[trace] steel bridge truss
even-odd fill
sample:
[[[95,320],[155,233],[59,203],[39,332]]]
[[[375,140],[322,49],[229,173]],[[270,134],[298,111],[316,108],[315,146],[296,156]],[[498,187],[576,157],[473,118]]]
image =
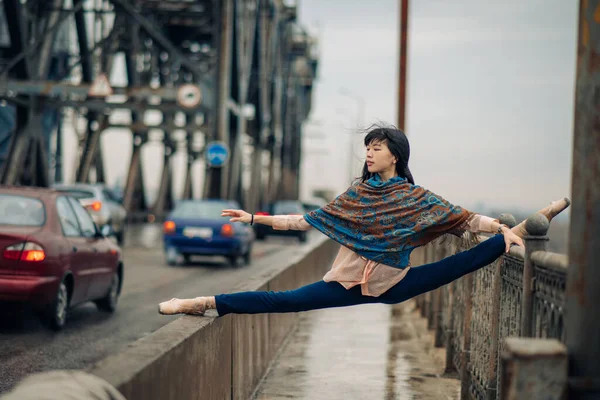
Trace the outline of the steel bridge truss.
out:
[[[196,189],[205,197],[235,199],[251,211],[274,199],[298,197],[298,189],[302,123],[310,112],[312,89],[317,69],[316,42],[297,21],[296,6],[273,0],[0,0],[0,183],[6,185],[50,186],[53,181],[63,181],[62,145],[65,120],[79,122],[79,145],[75,182],[105,182],[104,163],[100,142],[103,132],[110,128],[125,128],[131,131],[133,147],[124,189],[123,202],[131,215],[160,217],[172,207],[174,198],[191,198],[199,179],[192,179],[192,166],[197,162],[205,163],[203,186]],[[156,197],[152,204],[146,204],[141,151],[146,143],[157,140],[164,145],[163,169]],[[204,154],[205,144],[214,140],[225,142],[231,151],[229,162],[221,168],[208,166]],[[186,171],[172,171],[170,159],[178,151],[186,151],[188,161]],[[115,76],[119,58],[125,72],[122,86],[108,85],[105,78]],[[183,191],[175,196],[172,184],[174,175],[185,173]],[[150,124],[147,117],[150,112],[160,113],[159,123]],[[251,156],[243,156],[250,146]]]

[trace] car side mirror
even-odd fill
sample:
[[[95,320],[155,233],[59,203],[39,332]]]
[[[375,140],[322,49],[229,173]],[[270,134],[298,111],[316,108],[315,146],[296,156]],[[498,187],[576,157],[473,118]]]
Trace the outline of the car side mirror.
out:
[[[115,233],[112,227],[113,226],[106,224],[108,225],[103,225],[100,230],[100,234],[101,233],[103,237],[107,237],[114,236],[114,232]]]

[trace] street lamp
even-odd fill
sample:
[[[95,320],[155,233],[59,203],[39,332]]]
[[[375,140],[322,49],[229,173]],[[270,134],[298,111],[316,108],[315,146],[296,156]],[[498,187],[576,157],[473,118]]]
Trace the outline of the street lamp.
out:
[[[354,121],[355,121],[356,131],[351,134],[349,142],[349,148],[348,165],[351,183],[355,176],[354,172],[354,168],[355,141],[353,133],[359,133],[363,128],[365,109],[365,101],[363,97],[341,86],[338,91],[339,95],[352,99],[356,105],[356,109]]]

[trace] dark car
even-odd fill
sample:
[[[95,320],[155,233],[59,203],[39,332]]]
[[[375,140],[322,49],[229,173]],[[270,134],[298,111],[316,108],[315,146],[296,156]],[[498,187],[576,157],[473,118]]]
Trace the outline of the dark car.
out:
[[[305,210],[303,205],[300,201],[290,200],[278,201],[271,204],[264,210],[256,213],[256,215],[305,215]],[[276,230],[267,225],[259,224],[255,224],[254,227],[257,239],[262,240],[267,236],[274,236],[272,235],[297,237],[300,242],[306,242],[307,238],[307,231],[291,230]]]
[[[101,233],[84,207],[75,199],[65,194],[49,189],[36,188],[2,187],[0,193],[0,298],[3,305],[11,303],[28,303],[38,310],[53,329],[59,330],[65,325],[68,308],[90,300],[94,301],[99,309],[111,312],[115,311],[123,280],[123,265],[119,247],[104,236],[108,231]]]
[[[253,231],[248,225],[237,222],[233,223],[229,221],[229,217],[221,217],[222,209],[239,209],[240,205],[233,201],[219,200],[186,200],[180,202],[168,216],[164,224],[164,241],[167,263],[173,265],[183,262],[188,263],[191,256],[197,255],[212,256],[225,256],[233,266],[238,264],[238,260],[241,256],[246,264],[250,264],[252,247],[255,237]]]

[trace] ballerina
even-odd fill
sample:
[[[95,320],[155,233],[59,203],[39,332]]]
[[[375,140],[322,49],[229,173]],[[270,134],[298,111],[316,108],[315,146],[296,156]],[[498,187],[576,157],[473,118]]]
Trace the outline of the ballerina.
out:
[[[438,288],[491,263],[514,245],[523,246],[522,238],[527,235],[524,221],[511,229],[496,219],[468,211],[417,185],[408,167],[410,151],[408,139],[401,130],[385,127],[375,127],[365,136],[366,158],[361,177],[343,193],[326,206],[303,215],[278,215],[272,216],[254,215],[241,210],[223,210],[222,215],[234,222],[266,224],[281,230],[290,229],[307,230],[313,227],[342,245],[330,270],[320,281],[290,291],[251,291],[183,299],[174,298],[159,304],[159,313],[166,315],[178,314],[203,315],[207,309],[216,309],[219,316],[235,313],[249,314],[295,312],[372,303],[397,304],[418,295]],[[495,235],[470,249],[430,264],[410,268],[410,253],[416,248],[424,245],[445,234],[461,235],[468,234],[491,233]],[[570,205],[569,199],[565,198],[554,202],[540,211],[549,221]]]

